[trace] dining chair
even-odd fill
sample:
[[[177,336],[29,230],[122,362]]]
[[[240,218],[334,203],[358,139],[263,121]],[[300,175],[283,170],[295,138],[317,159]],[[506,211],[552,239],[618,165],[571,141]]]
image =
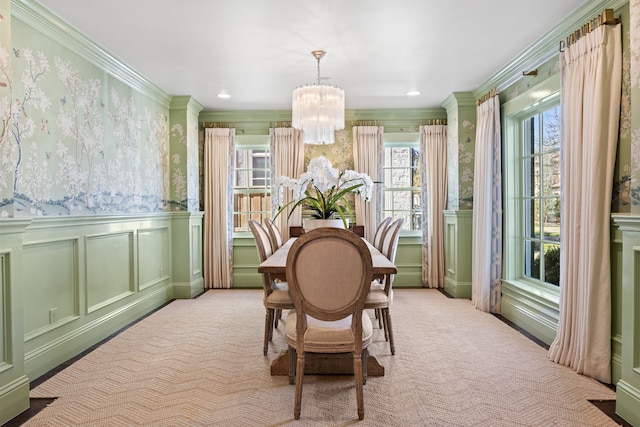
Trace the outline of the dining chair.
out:
[[[269,233],[270,241],[272,246],[273,252],[280,248],[284,242],[283,241],[283,237],[281,231],[272,219],[265,217],[264,221],[267,229]]]
[[[380,222],[376,228],[376,229],[372,243],[375,248],[381,251],[381,244],[383,240],[386,230],[391,221],[392,217],[387,217]]]
[[[265,318],[265,324],[263,352],[266,356],[268,352],[268,344],[271,340],[273,335],[273,329],[278,327],[278,317],[276,311],[280,312],[281,310],[286,309],[290,310],[294,308],[293,303],[289,295],[289,290],[287,282],[274,280],[269,273],[263,273],[263,302],[266,311]],[[249,225],[256,242],[260,263],[264,262],[273,252],[267,231],[260,223],[255,220],[249,220]]]
[[[395,348],[390,311],[393,298],[392,281],[393,283],[393,275],[386,275],[382,283],[375,280],[371,281],[370,289],[365,302],[365,309],[373,309],[379,322],[382,322],[381,326],[384,331],[385,339],[389,342],[392,355],[395,355]],[[395,256],[399,239],[399,235],[404,219],[400,218],[389,225],[385,234],[385,237],[381,245],[382,249],[381,251],[393,264],[395,261]]]
[[[366,243],[355,234],[347,230],[334,228],[322,228],[307,232],[298,238],[290,249],[286,264],[286,273],[289,280],[289,287],[295,308],[288,313],[285,336],[289,349],[289,376],[291,384],[295,375],[295,392],[294,419],[300,419],[302,390],[305,366],[305,353],[352,353],[358,412],[359,420],[364,418],[363,384],[366,378],[367,348],[372,340],[372,325],[369,316],[363,311],[366,298],[372,278],[372,258]]]

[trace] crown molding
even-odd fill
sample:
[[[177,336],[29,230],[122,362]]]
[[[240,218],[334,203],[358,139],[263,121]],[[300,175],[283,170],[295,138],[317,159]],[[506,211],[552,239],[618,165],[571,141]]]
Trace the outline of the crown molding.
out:
[[[186,110],[190,113],[199,114],[203,110],[204,106],[191,96],[175,96],[171,98],[170,110]]]
[[[475,107],[476,103],[477,97],[474,96],[472,92],[454,92],[443,101],[441,105],[445,108],[447,112],[448,112],[456,108],[465,107]]]
[[[345,124],[348,128],[352,123],[359,120],[376,122],[377,125],[385,126],[385,131],[405,132],[427,120],[447,118],[446,111],[440,107],[436,109],[387,109],[355,110],[345,110]],[[257,135],[268,134],[268,130],[273,122],[291,122],[291,111],[287,110],[234,110],[232,111],[202,111],[199,115],[199,122],[217,122],[228,123],[237,129],[239,134],[250,135]]]
[[[36,1],[30,0],[11,0],[11,17],[19,20],[41,32],[51,39],[72,51],[94,65],[102,69],[125,84],[147,96],[168,109],[172,97],[135,70],[94,42],[89,39],[57,15],[53,13]]]
[[[495,88],[500,91],[508,87],[521,78],[523,70],[532,70],[559,54],[559,42],[565,39],[568,34],[572,33],[586,22],[598,15],[605,9],[617,10],[629,3],[629,0],[590,0],[564,19],[560,24],[538,40],[490,78],[473,92],[475,99]]]

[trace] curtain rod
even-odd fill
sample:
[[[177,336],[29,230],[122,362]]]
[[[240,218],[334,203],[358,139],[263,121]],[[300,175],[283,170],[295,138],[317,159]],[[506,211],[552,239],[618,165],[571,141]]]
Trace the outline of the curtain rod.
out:
[[[421,122],[421,125],[427,126],[436,125],[447,125],[447,119],[426,119]]]
[[[355,126],[377,126],[379,125],[377,120],[355,120],[357,121],[352,121],[350,122],[352,127]]]
[[[232,128],[234,127],[232,123],[228,122],[202,122],[201,124],[203,128]]]
[[[621,22],[619,19],[615,18],[613,9],[605,9],[602,13],[588,22],[559,42],[559,51],[562,52],[585,35],[603,25],[615,25]]]
[[[497,88],[494,88],[478,99],[477,103],[478,107],[480,105],[491,98],[497,95]]]
[[[291,128],[292,126],[292,122],[290,121],[278,121],[276,122],[270,122],[270,128]]]

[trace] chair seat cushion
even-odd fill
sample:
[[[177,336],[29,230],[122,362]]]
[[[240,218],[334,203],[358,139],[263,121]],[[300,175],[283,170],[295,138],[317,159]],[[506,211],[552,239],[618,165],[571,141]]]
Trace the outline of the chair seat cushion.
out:
[[[265,305],[272,308],[293,308],[293,303],[290,297],[290,295],[285,282],[285,289],[280,289],[277,286],[268,297],[266,297]],[[279,284],[282,285],[283,281]]]
[[[393,298],[393,290],[391,290],[388,297],[384,291],[384,288],[379,288],[372,286],[367,296],[365,304],[365,308],[381,308],[390,306]]]
[[[351,315],[341,320],[330,322],[322,321],[307,315],[307,330],[305,336],[305,351],[312,352],[337,353],[353,351],[353,337],[351,329]],[[286,320],[286,342],[292,347],[296,347],[296,320],[297,316],[295,311],[291,310]],[[362,320],[363,348],[367,347],[371,342],[373,329],[370,317],[363,311]]]

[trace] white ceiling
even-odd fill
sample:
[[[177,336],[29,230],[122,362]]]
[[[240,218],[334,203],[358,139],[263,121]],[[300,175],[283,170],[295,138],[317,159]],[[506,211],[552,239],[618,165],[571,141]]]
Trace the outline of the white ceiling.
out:
[[[587,0],[455,0],[316,0],[108,0],[39,0],[42,4],[171,95],[191,95],[209,110],[290,110],[292,91],[298,86],[317,81],[317,62],[310,52],[316,49],[328,51],[320,64],[322,77],[345,90],[347,109],[412,108],[437,108],[453,92],[474,91]],[[420,90],[422,95],[414,97],[405,96],[408,90]],[[225,100],[215,96],[221,91],[227,91],[232,97]]]

